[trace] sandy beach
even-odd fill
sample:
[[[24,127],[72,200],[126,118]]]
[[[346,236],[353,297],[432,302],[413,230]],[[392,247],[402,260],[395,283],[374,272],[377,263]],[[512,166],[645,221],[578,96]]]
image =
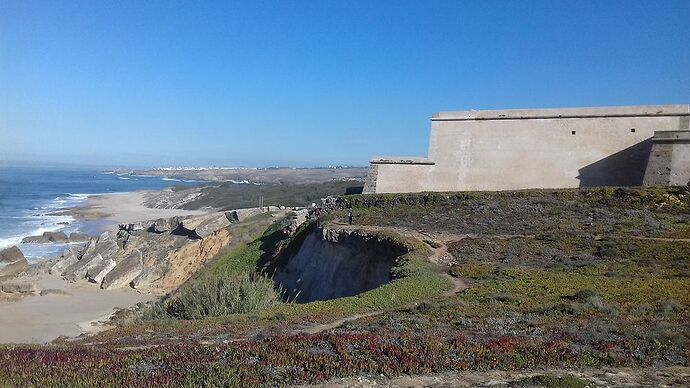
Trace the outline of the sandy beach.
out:
[[[118,224],[127,223],[134,223],[143,221],[176,216],[183,216],[204,214],[206,212],[201,211],[177,209],[159,209],[146,207],[144,204],[147,194],[152,193],[149,191],[139,191],[135,192],[122,193],[92,196],[88,198],[86,206],[65,210],[59,214],[68,214],[78,219],[88,221],[102,219],[112,222],[114,229]]]
[[[154,296],[141,294],[132,289],[102,290],[96,285],[83,281],[70,283],[55,275],[43,275],[31,278],[25,277],[18,279],[24,282],[35,282],[40,290],[59,290],[64,293],[51,293],[43,296],[39,295],[26,296],[15,302],[0,302],[0,343],[42,343],[49,342],[61,336],[73,337],[85,333],[93,333],[109,328],[103,324],[118,308],[125,308],[143,302],[155,299]]]
[[[86,333],[93,333],[108,328],[106,321],[117,309],[130,307],[140,302],[154,300],[155,296],[140,293],[128,287],[111,290],[103,290],[97,285],[84,280],[71,283],[55,275],[49,275],[41,271],[30,271],[32,275],[23,275],[8,282],[36,284],[37,294],[17,298],[9,294],[4,294],[5,298],[0,298],[0,343],[42,343],[49,342],[61,336],[73,337]],[[131,223],[162,218],[202,214],[205,212],[174,209],[156,209],[145,207],[144,202],[147,191],[94,196],[89,198],[86,206],[61,211],[61,213],[69,214],[80,220],[89,221],[104,219],[111,223],[109,228],[114,229],[121,223]],[[40,290],[51,290],[45,295],[39,295]]]

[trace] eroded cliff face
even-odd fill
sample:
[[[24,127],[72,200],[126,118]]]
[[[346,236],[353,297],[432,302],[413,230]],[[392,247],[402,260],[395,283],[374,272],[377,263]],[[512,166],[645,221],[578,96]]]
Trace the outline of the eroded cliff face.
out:
[[[120,225],[120,231],[103,233],[98,239],[90,241],[82,248],[71,248],[50,268],[50,272],[58,274],[71,281],[84,279],[97,284],[104,289],[129,287],[156,294],[163,294],[175,289],[187,280],[209,260],[216,256],[230,241],[231,237],[226,228],[233,221],[224,213],[212,213],[207,215],[181,218],[176,217],[137,224]]]
[[[392,278],[391,269],[398,264],[401,256],[407,253],[408,249],[396,243],[389,238],[365,233],[357,230],[333,229],[314,227],[302,232],[306,234],[296,241],[296,245],[285,251],[276,261],[274,279],[276,286],[284,290],[286,299],[302,303],[321,300],[326,300],[355,295],[373,289],[390,282]]]

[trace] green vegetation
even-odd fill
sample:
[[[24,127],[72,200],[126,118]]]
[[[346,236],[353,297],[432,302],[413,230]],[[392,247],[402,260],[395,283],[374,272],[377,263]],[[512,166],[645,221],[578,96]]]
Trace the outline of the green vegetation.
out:
[[[280,303],[280,297],[274,289],[272,281],[261,276],[251,278],[247,275],[240,277],[227,277],[215,275],[211,275],[185,288],[184,292],[179,294],[168,303],[166,310],[171,317],[182,319],[202,319],[206,317],[214,317],[247,312],[272,307]]]
[[[541,368],[659,367],[688,364],[690,337],[690,242],[672,238],[686,234],[690,220],[687,189],[608,189],[369,196],[349,196],[339,200],[340,206],[353,206],[356,224],[374,238],[393,242],[407,249],[393,269],[393,282],[352,297],[302,304],[278,302],[269,280],[260,274],[281,254],[297,248],[312,226],[304,225],[292,238],[281,233],[285,220],[275,223],[262,234],[257,224],[244,232],[254,241],[239,244],[207,266],[165,302],[163,317],[186,318],[144,320],[72,342],[60,342],[48,347],[22,346],[0,348],[0,385],[113,386],[277,386],[322,382],[330,378],[367,374],[390,376],[460,370],[530,370]],[[441,269],[428,261],[430,251],[426,244],[391,231],[372,232],[368,225],[423,231],[432,239],[445,240],[448,249],[447,266]],[[517,382],[513,386],[580,387],[591,385],[576,376],[546,373]],[[373,313],[317,334],[304,334],[303,330],[350,316]],[[443,293],[451,287],[444,271],[463,280],[470,288],[452,297]],[[343,224],[347,207],[328,215],[328,222]],[[231,287],[228,279],[241,279]]]
[[[256,199],[263,195],[265,205],[300,206],[305,206],[314,202],[319,202],[322,197],[344,195],[350,193],[361,193],[363,183],[359,181],[329,181],[331,182],[300,184],[271,184],[259,185],[224,183],[214,186],[203,188],[199,197],[193,201],[184,205],[184,209],[196,209],[204,207],[212,207],[226,210],[259,206]]]
[[[520,381],[511,385],[517,387],[532,387],[557,388],[583,388],[591,386],[588,382],[576,376],[570,375],[561,376],[543,375],[538,375]]]
[[[186,284],[168,300],[164,301],[145,313],[145,319],[173,318],[198,319],[209,316],[221,316],[220,312],[246,312],[258,310],[252,318],[271,321],[276,316],[286,319],[321,321],[341,316],[397,307],[417,300],[436,297],[450,286],[448,280],[444,279],[427,259],[430,252],[423,244],[403,238],[395,233],[377,233],[376,238],[390,240],[405,247],[409,251],[392,270],[394,281],[381,287],[350,297],[304,304],[272,303],[277,297],[278,293],[269,294],[267,291],[270,281],[260,274],[256,272],[263,262],[272,257],[283,247],[289,247],[292,242],[299,244],[302,237],[311,230],[308,225],[304,225],[295,236],[280,238],[282,230],[274,225],[266,231],[262,237],[211,263]],[[214,284],[227,289],[234,279],[242,279],[251,292],[243,293],[239,290],[226,300],[225,292],[214,292]],[[253,298],[244,300],[246,306],[238,308],[227,308],[223,306],[242,304],[243,300],[235,296],[251,296]],[[261,303],[255,303],[254,293],[261,296]]]
[[[338,205],[344,209],[353,208],[357,224],[387,226],[419,230],[449,232],[459,234],[504,234],[545,235],[564,234],[586,236],[629,234],[644,236],[682,237],[690,229],[690,192],[687,187],[673,188],[599,188],[577,190],[531,190],[508,192],[473,192],[353,195],[338,198]]]

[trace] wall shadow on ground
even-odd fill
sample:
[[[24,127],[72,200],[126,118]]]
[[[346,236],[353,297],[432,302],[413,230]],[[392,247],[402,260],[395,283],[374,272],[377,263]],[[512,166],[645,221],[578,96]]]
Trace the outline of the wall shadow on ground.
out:
[[[609,186],[638,186],[642,185],[645,172],[652,148],[652,137],[582,168],[578,170],[579,174],[577,177],[580,181],[580,187]]]

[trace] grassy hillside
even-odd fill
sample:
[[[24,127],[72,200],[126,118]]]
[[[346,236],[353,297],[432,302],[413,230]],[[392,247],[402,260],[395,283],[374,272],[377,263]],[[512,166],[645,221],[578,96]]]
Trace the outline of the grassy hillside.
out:
[[[579,368],[688,366],[690,306],[690,194],[685,188],[669,189],[606,189],[530,191],[491,193],[426,193],[410,195],[357,195],[340,198],[341,209],[328,216],[331,223],[344,223],[349,208],[355,213],[355,227],[408,246],[410,251],[397,269],[403,276],[387,285],[353,297],[303,304],[276,303],[246,313],[190,320],[164,319],[125,325],[93,337],[41,347],[25,346],[4,347],[0,353],[0,384],[107,386],[125,385],[254,386],[318,383],[331,378],[363,374],[394,376],[455,370],[506,370],[567,369],[574,375],[561,378],[544,375],[519,382],[524,384],[585,386],[593,383],[577,378]],[[251,279],[269,256],[299,239],[277,237],[278,224],[248,244],[238,245],[199,274],[189,285],[241,275]],[[443,270],[470,286],[462,292],[447,296],[448,282],[427,259],[432,248],[446,247]],[[427,243],[401,236],[421,231]],[[314,335],[303,332],[334,321]],[[357,319],[346,322],[338,319],[349,316]]]

